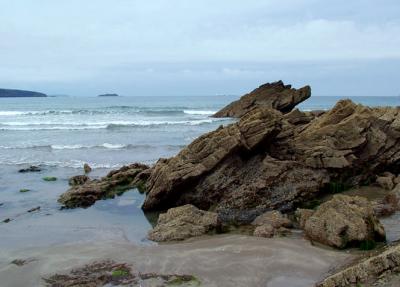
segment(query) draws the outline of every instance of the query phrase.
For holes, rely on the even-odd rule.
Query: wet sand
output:
[[[167,274],[187,274],[194,275],[202,282],[202,286],[236,286],[257,287],[261,286],[272,287],[308,287],[323,278],[329,271],[354,257],[350,254],[312,246],[309,241],[299,238],[278,238],[268,239],[252,237],[241,235],[218,235],[210,237],[206,237],[181,243],[149,246],[136,246],[131,243],[123,242],[119,243],[103,242],[53,246],[44,248],[35,248],[8,252],[4,250],[0,253],[0,270],[1,286],[43,286],[42,277],[57,273],[66,273],[71,269],[91,262],[95,260],[112,259],[118,262],[132,263],[140,272],[151,272]],[[27,259],[32,261],[23,266],[18,266],[9,263],[16,259]]]

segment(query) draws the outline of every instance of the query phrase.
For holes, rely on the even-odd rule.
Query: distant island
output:
[[[112,94],[102,94],[97,97],[118,97],[119,95],[114,93]]]
[[[0,98],[11,97],[47,97],[47,95],[46,94],[32,91],[21,90],[11,89],[0,89]]]

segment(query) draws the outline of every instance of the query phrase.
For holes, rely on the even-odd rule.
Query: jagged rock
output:
[[[184,240],[188,238],[202,235],[217,227],[218,225],[218,217],[217,213],[200,210],[192,205],[186,205],[179,207],[170,209],[165,213],[160,215],[156,227],[148,233],[148,239],[159,242]]]
[[[83,169],[84,167],[84,171],[86,175],[87,174],[91,172],[92,170],[92,169],[89,164],[85,163]]]
[[[388,278],[400,272],[400,244],[398,243],[394,245],[387,247],[371,256],[360,259],[355,263],[331,275],[316,285],[318,287],[335,287],[358,286],[377,286],[373,284],[384,278]],[[389,285],[392,286],[399,286],[397,285]]]
[[[278,110],[284,113],[290,112],[295,106],[311,96],[311,89],[308,85],[298,90],[291,88],[291,85],[286,85],[281,81],[265,84],[250,93],[243,96],[237,101],[233,102],[212,116],[215,117],[234,117],[239,118],[241,117],[251,110],[257,107],[270,108]]]
[[[72,186],[82,185],[83,184],[90,180],[90,178],[88,176],[84,175],[76,175],[78,176],[74,176],[69,179],[69,185]]]
[[[304,228],[306,236],[312,240],[331,246],[339,248],[344,248],[350,245],[355,245],[367,240],[374,241],[380,241],[385,240],[385,232],[383,227],[375,216],[372,206],[369,201],[365,198],[357,196],[352,197],[344,195],[335,195],[332,199],[320,205],[314,213],[306,220]]]
[[[303,112],[297,109],[295,109],[283,117],[290,123],[294,125],[302,124],[306,124],[308,123],[316,117],[315,115],[310,112]]]
[[[87,207],[92,205],[98,200],[108,198],[112,198],[116,195],[120,195],[125,191],[141,184],[147,179],[148,174],[145,171],[150,168],[146,165],[136,163],[131,165],[122,167],[118,170],[112,171],[106,176],[98,180],[86,180],[82,185],[74,185],[66,192],[61,195],[58,201],[66,208]]]
[[[290,230],[286,229],[292,227],[292,223],[287,217],[287,216],[278,211],[269,211],[257,217],[252,223],[256,228],[253,235],[260,237],[265,237],[269,238],[275,235],[284,235],[290,233]]]
[[[283,211],[292,210],[301,204],[332,188],[337,192],[348,186],[354,186],[368,181],[384,171],[397,172],[400,159],[400,108],[371,108],[355,104],[349,100],[342,100],[337,103],[333,109],[311,119],[299,120],[305,118],[302,114],[296,111],[288,114],[269,108],[255,108],[240,118],[238,122],[224,127],[200,137],[184,149],[175,157],[159,160],[152,170],[146,186],[147,196],[143,206],[144,210],[162,210],[186,204],[192,204],[204,210],[213,210],[227,214],[242,213],[259,215],[267,210],[276,209]]]

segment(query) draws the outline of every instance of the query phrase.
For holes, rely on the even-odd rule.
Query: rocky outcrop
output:
[[[185,205],[180,207],[170,209],[165,213],[159,215],[158,222],[155,228],[149,232],[148,237],[151,240],[159,242],[184,240],[188,238],[203,235],[219,226],[217,213],[200,210],[192,205]]]
[[[267,210],[276,209],[283,211],[292,210],[304,202],[325,191],[339,192],[348,187],[367,182],[377,174],[388,171],[398,175],[400,158],[400,108],[371,108],[355,104],[349,100],[342,100],[337,103],[334,108],[318,116],[297,111],[285,114],[277,110],[268,108],[255,108],[240,118],[238,122],[218,129],[202,136],[185,148],[175,157],[159,160],[153,169],[146,185],[148,191],[143,210],[162,210],[186,204],[192,204],[204,210],[215,210],[220,212],[239,210],[241,215],[248,213],[254,215],[251,220]]]
[[[281,81],[265,84],[256,89],[250,93],[243,96],[237,101],[233,102],[212,116],[217,117],[233,117],[240,118],[248,112],[257,107],[276,109],[284,113],[290,112],[295,106],[311,96],[311,89],[308,85],[298,90],[291,88],[291,85],[286,85]]]
[[[357,262],[347,267],[328,277],[319,283],[316,287],[327,287],[370,286],[383,286],[381,285],[375,285],[380,281],[387,281],[393,275],[400,273],[400,244],[398,243],[394,245],[387,247],[383,250],[380,250],[366,258],[363,258]],[[389,286],[398,286],[397,284]]]
[[[385,241],[385,232],[383,227],[375,216],[373,208],[369,201],[365,198],[357,196],[352,197],[345,195],[335,195],[332,199],[320,205],[314,213],[305,220],[304,229],[306,236],[312,240],[337,248],[343,248],[350,246],[358,245],[363,242],[370,241]]]
[[[136,163],[129,166],[125,166],[118,170],[113,171],[99,180],[91,180],[86,176],[78,176],[69,181],[72,186],[68,191],[61,195],[58,201],[66,208],[87,207],[93,204],[98,200],[107,198],[111,198],[122,193],[127,190],[136,187],[141,187],[146,179],[147,180],[148,175],[147,171],[149,167],[145,165]]]
[[[269,211],[257,217],[252,223],[256,227],[254,231],[254,236],[270,238],[277,235],[285,235],[291,232],[288,228],[292,228],[292,222],[288,219],[286,215],[284,215],[278,211]]]

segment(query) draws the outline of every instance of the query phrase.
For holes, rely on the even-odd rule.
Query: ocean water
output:
[[[239,96],[207,96],[203,97],[105,97],[98,98],[80,97],[19,98],[0,98],[0,248],[18,248],[76,241],[109,240],[131,241],[147,244],[146,233],[151,227],[151,219],[155,215],[143,214],[140,208],[144,197],[134,190],[112,200],[100,201],[88,209],[61,210],[56,200],[60,194],[68,189],[68,177],[82,173],[83,163],[89,163],[94,169],[91,177],[99,177],[104,175],[111,169],[133,162],[154,163],[158,158],[173,156],[183,147],[202,134],[215,129],[222,124],[232,123],[233,119],[215,119],[209,116]],[[303,110],[318,110],[331,108],[340,98],[338,97],[312,97],[298,107]],[[400,106],[400,97],[356,97],[353,101],[372,106]],[[40,165],[43,170],[38,173],[17,173],[21,169],[31,165]],[[55,176],[59,179],[55,182],[42,181],[44,176]],[[40,205],[40,210],[32,212],[27,211]],[[31,189],[26,193],[20,193],[19,189]],[[1,222],[8,218],[12,221],[6,223]]]

